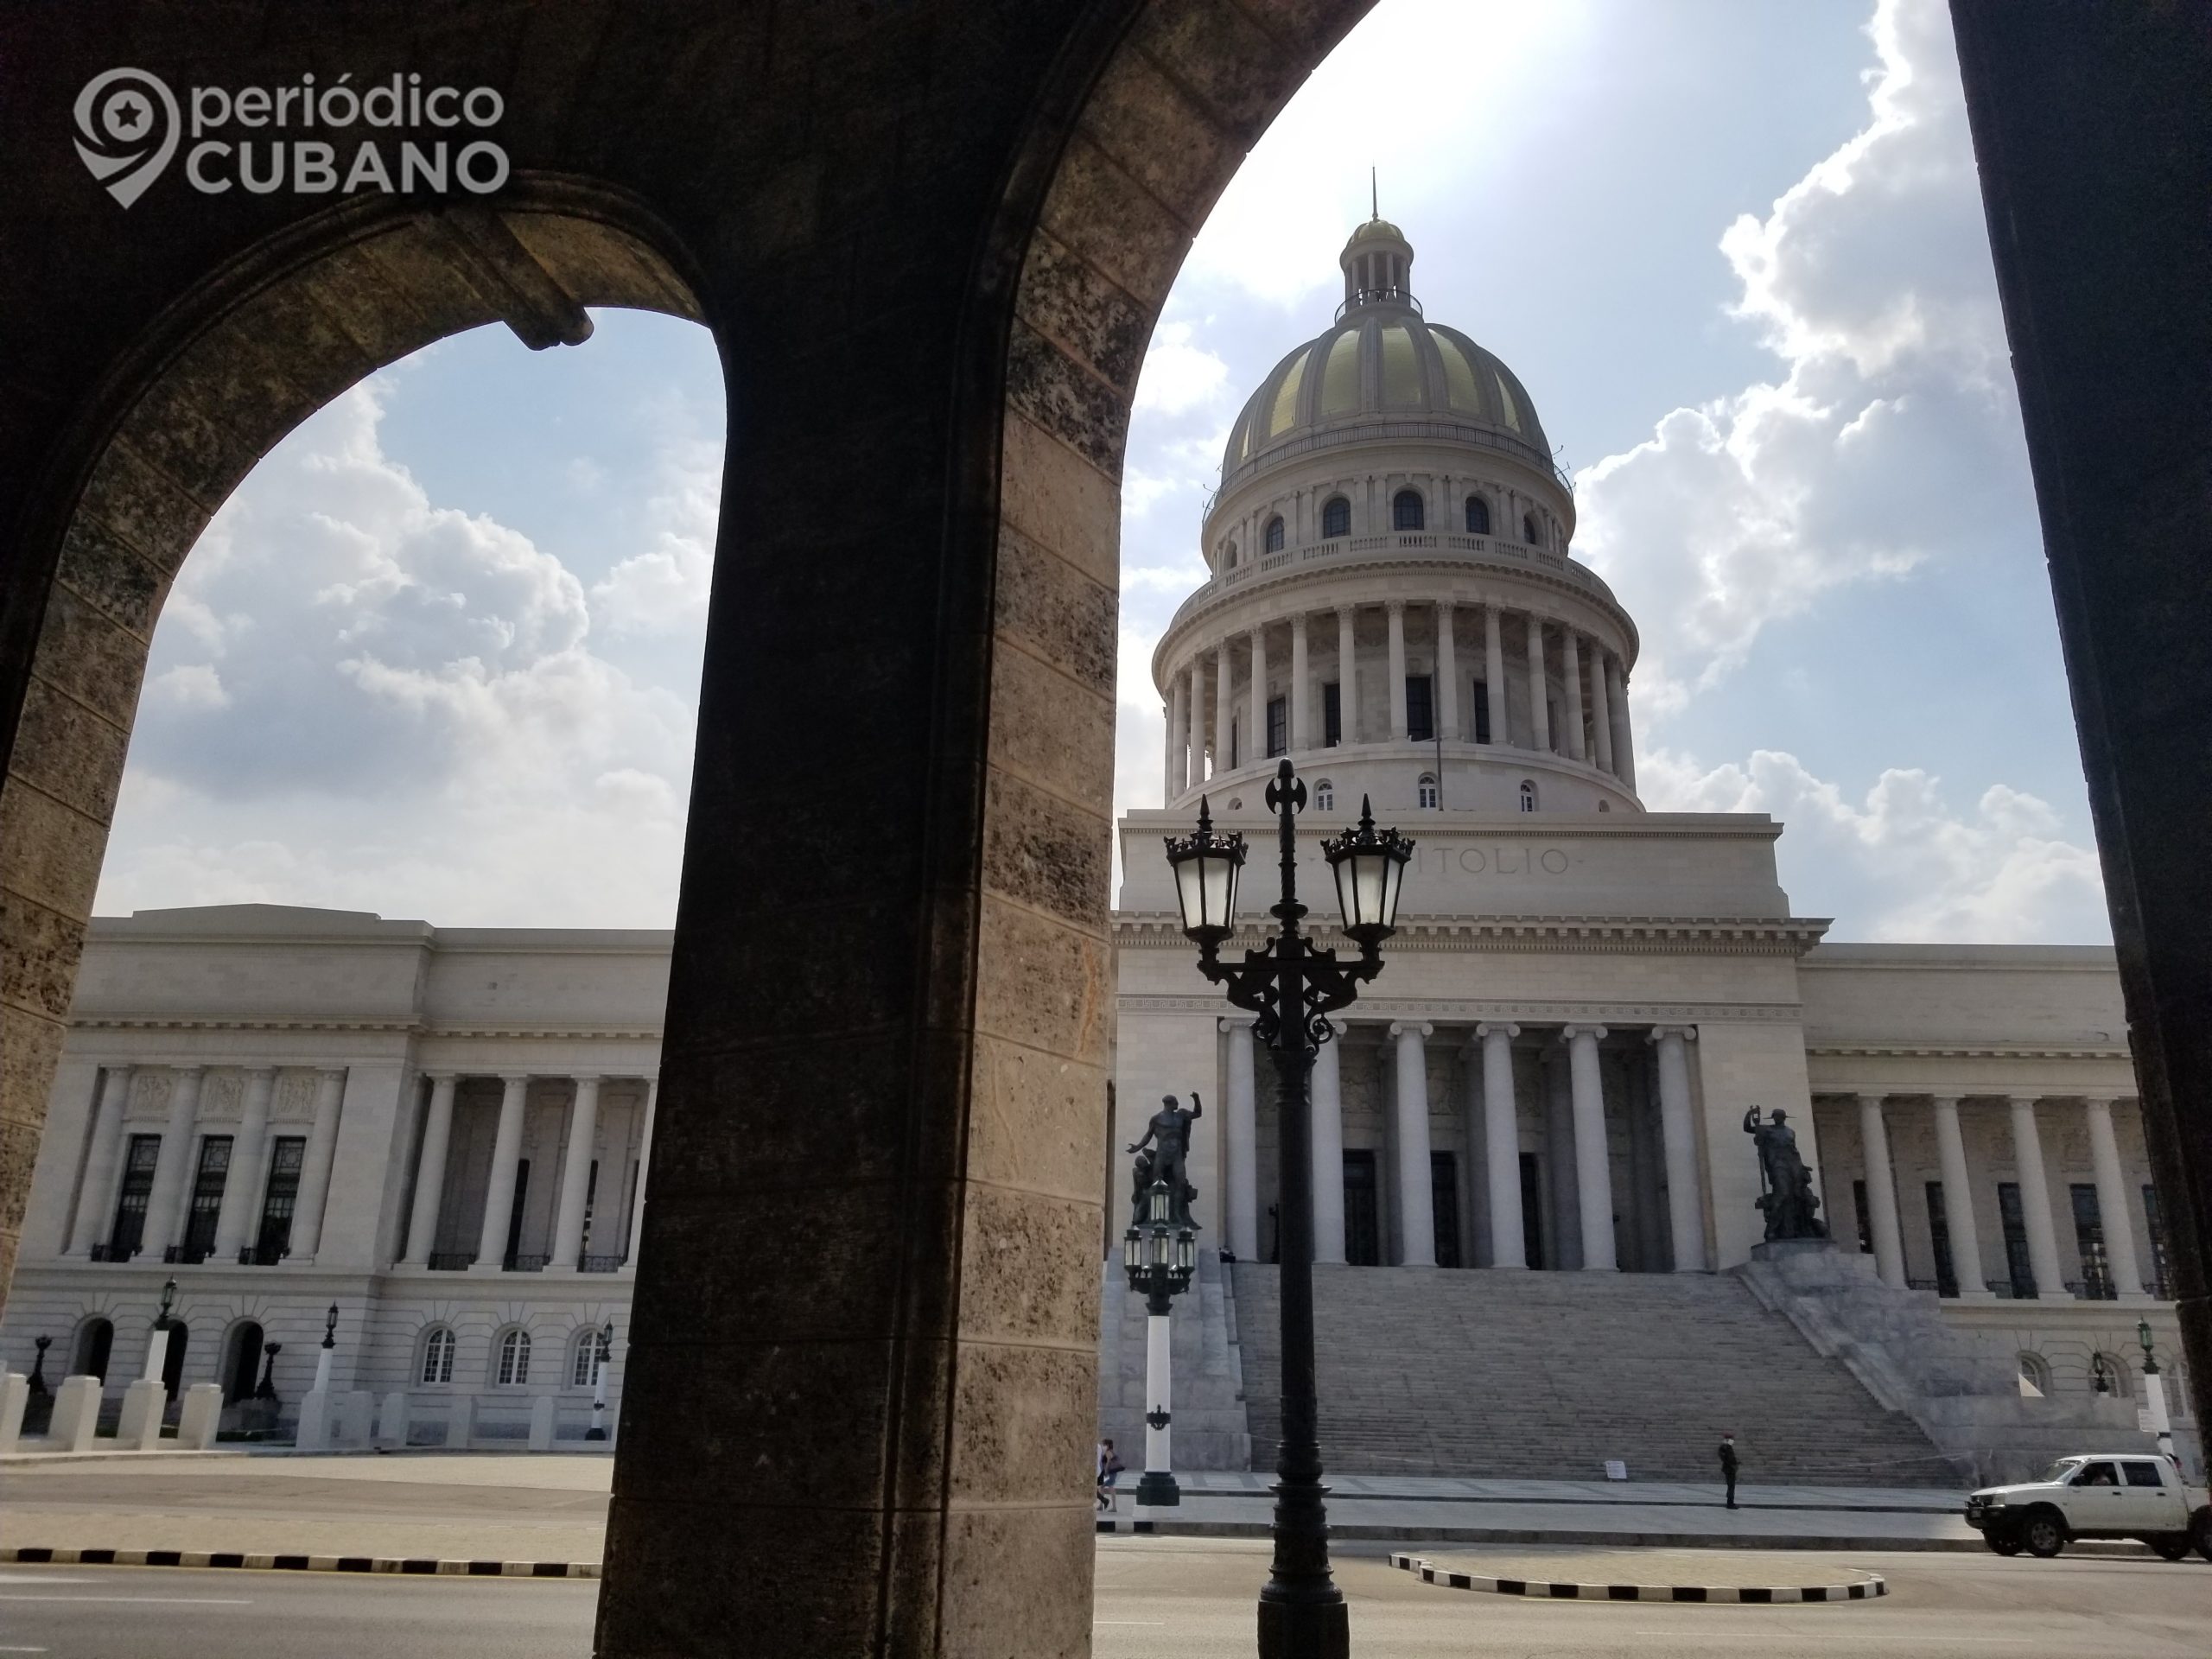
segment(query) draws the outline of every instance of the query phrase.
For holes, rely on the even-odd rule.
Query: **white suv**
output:
[[[2193,1545],[2207,1560],[2212,1560],[2212,1511],[2205,1489],[2187,1485],[2176,1465],[2163,1456],[2117,1453],[2077,1455],[2061,1459],[2033,1482],[1982,1489],[1967,1497],[1964,1516],[1998,1554],[2013,1555],[2024,1548],[2035,1557],[2056,1557],[2071,1540],[2084,1538],[2138,1538],[2167,1560],[2180,1560]]]

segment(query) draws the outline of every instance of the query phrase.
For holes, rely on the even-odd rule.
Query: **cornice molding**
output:
[[[1382,1027],[1392,1023],[1444,1025],[1517,1024],[1533,1028],[1566,1025],[1635,1027],[1732,1024],[1797,1025],[1802,1011],[1795,1004],[1751,1003],[1675,1004],[1600,1001],[1583,1001],[1397,998],[1363,995],[1352,1011],[1341,1011],[1331,1016],[1338,1026]],[[1224,1002],[1218,995],[1126,995],[1119,1000],[1121,1014],[1185,1014],[1220,1015]]]
[[[1800,957],[1817,943],[1829,925],[1826,918],[1765,918],[1541,916],[1424,917],[1402,922],[1385,952],[1447,953],[1560,952],[1600,954],[1684,954]],[[1186,947],[1179,916],[1165,912],[1119,912],[1112,918],[1115,941],[1137,948]],[[1257,949],[1266,934],[1259,925],[1243,926],[1223,949]],[[1317,931],[1314,937],[1325,947],[1351,948],[1333,929]]]
[[[505,1025],[439,1026],[409,1020],[342,1020],[327,1017],[254,1017],[176,1015],[156,1018],[92,1017],[72,1020],[71,1027],[77,1030],[328,1033],[397,1033],[424,1039],[521,1039],[556,1041],[662,1040],[662,1028],[641,1027],[593,1027]]]
[[[1873,1039],[1855,1041],[1808,1039],[1808,1059],[1834,1058],[1847,1059],[1875,1058],[1919,1058],[2131,1060],[2133,1053],[2126,1045],[2083,1041],[2073,1043],[2012,1043],[1987,1039]]]

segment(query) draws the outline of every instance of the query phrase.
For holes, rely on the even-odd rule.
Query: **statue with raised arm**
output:
[[[1766,1241],[1827,1237],[1826,1226],[1816,1217],[1821,1201],[1813,1191],[1812,1175],[1799,1152],[1794,1130],[1787,1127],[1787,1111],[1778,1109],[1763,1122],[1761,1107],[1754,1105],[1745,1112],[1742,1128],[1752,1136],[1760,1165],[1762,1193],[1756,1205],[1764,1216]]]
[[[1126,1149],[1139,1155],[1133,1194],[1138,1221],[1143,1219],[1143,1192],[1151,1185],[1164,1183],[1169,1186],[1173,1219],[1178,1225],[1195,1227],[1189,1208],[1198,1192],[1186,1178],[1186,1164],[1192,1125],[1202,1116],[1203,1105],[1196,1090],[1192,1091],[1192,1108],[1186,1111],[1179,1108],[1176,1096],[1165,1096],[1161,1109],[1149,1119],[1144,1135]],[[1147,1154],[1147,1142],[1154,1149]]]

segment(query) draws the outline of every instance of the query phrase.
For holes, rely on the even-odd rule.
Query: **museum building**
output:
[[[1649,1473],[1700,1472],[1710,1435],[1760,1412],[1807,1478],[1866,1478],[1916,1460],[1930,1479],[2077,1440],[2134,1435],[2145,1324],[2176,1410],[2185,1412],[2164,1252],[2112,953],[2107,948],[1830,944],[1778,885],[1770,817],[1646,811],[1636,789],[1630,689],[1639,637],[1605,582],[1572,556],[1576,507],[1526,387],[1490,351],[1422,315],[1403,234],[1378,218],[1352,234],[1333,324],[1282,358],[1235,420],[1202,534],[1209,578],[1178,610],[1153,659],[1167,734],[1164,806],[1122,818],[1114,1105],[1102,1144],[1102,1424],[1135,1446],[1145,1407],[1141,1310],[1118,1282],[1129,1143],[1165,1094],[1203,1098],[1190,1160],[1206,1249],[1176,1320],[1178,1456],[1188,1467],[1269,1465],[1277,1124],[1268,1065],[1181,936],[1160,842],[1209,805],[1217,827],[1272,838],[1264,788],[1286,756],[1310,787],[1300,834],[1300,883],[1327,910],[1319,842],[1371,809],[1418,842],[1384,968],[1322,1048],[1313,1084],[1325,1452],[1336,1470],[1592,1474],[1601,1452]],[[616,1403],[649,1154],[669,935],[596,930],[455,930],[342,912],[238,905],[95,920],[52,1098],[0,1346],[7,1370],[103,1376],[115,1397],[142,1366],[162,1285],[175,1281],[168,1382],[219,1382],[241,1424],[255,1390],[297,1402],[328,1324],[345,1438],[397,1445],[524,1443],[550,1395],[557,1442],[581,1436],[601,1363]],[[1840,1248],[1833,1283],[1786,1282],[1758,1265],[1760,1176],[1745,1122],[1751,1108],[1788,1114]],[[1270,925],[1255,859],[1239,946]],[[1986,1409],[1931,1403],[1979,1390]]]

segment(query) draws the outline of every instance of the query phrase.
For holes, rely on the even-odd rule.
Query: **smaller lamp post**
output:
[[[165,1281],[161,1292],[157,1313],[150,1331],[146,1363],[142,1376],[144,1380],[162,1381],[165,1370],[172,1311],[177,1290],[177,1281],[172,1277]]]
[[[2179,1468],[2164,1393],[2163,1376],[2154,1357],[2154,1334],[2147,1319],[2139,1319],[2137,1336],[2144,1355],[2142,1366],[2147,1412],[2160,1453]]]
[[[2113,1391],[2109,1368],[2102,1351],[2094,1352],[2091,1370],[2094,1392],[2100,1396],[2109,1396]]]
[[[283,1347],[282,1342],[264,1341],[264,1369],[252,1396],[256,1401],[266,1401],[276,1406],[280,1401],[273,1382],[273,1370],[276,1357]]]
[[[335,1344],[334,1331],[339,1317],[339,1308],[334,1302],[327,1311],[325,1332],[318,1354],[314,1390],[327,1396],[331,1384]]]
[[[47,1351],[53,1340],[50,1336],[42,1335],[35,1339],[35,1357],[33,1369],[28,1382],[28,1398],[34,1402],[44,1399],[49,1395],[49,1387],[43,1376],[43,1364]]]
[[[584,1437],[588,1441],[605,1441],[607,1437],[605,1426],[607,1402],[607,1372],[611,1358],[613,1324],[611,1318],[595,1336],[593,1364],[594,1391],[591,1423]]]
[[[1124,1263],[1131,1289],[1146,1296],[1147,1319],[1145,1468],[1135,1492],[1141,1505],[1179,1506],[1180,1491],[1172,1472],[1171,1421],[1172,1377],[1171,1373],[1172,1297],[1188,1287],[1195,1268],[1194,1224],[1178,1214],[1178,1197],[1166,1180],[1155,1180],[1146,1189],[1143,1218],[1133,1221],[1124,1236]]]

